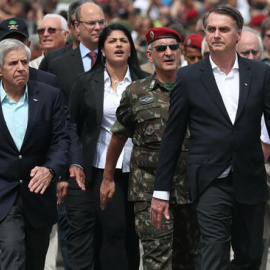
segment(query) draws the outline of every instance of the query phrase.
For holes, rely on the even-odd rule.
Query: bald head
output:
[[[261,56],[262,50],[258,35],[255,34],[255,33],[248,31],[243,31],[242,34],[241,39],[238,43],[236,47],[237,52],[243,57],[257,61],[259,61],[261,60]]]
[[[90,49],[91,51],[97,49],[98,44],[99,36],[101,32],[106,25],[107,23],[105,19],[104,14],[102,10],[98,5],[91,3],[87,2],[78,7],[75,12],[76,19],[75,24],[76,30],[79,34],[81,42],[84,46]]]

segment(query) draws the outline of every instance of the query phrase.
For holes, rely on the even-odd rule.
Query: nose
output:
[[[255,57],[253,53],[251,52],[253,51],[250,51],[248,57],[246,58],[253,60],[255,60]]]
[[[122,46],[122,44],[120,40],[118,40],[117,39],[116,44],[117,47]]]
[[[166,55],[172,55],[172,50],[168,47],[170,46],[167,46],[165,52]]]
[[[220,33],[218,28],[217,28],[214,34],[215,39],[216,38],[219,38],[220,37]]]
[[[100,30],[101,28],[101,27],[98,21],[96,21],[95,28],[94,26],[95,30]]]
[[[24,68],[23,64],[22,64],[20,60],[17,65],[17,69],[19,70],[23,70]]]
[[[47,36],[51,33],[48,32],[48,28],[45,28],[45,30],[43,36]]]

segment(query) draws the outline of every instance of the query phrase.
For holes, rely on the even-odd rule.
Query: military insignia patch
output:
[[[152,30],[150,33],[150,36],[153,40],[154,36],[154,32]]]
[[[15,20],[11,20],[10,22],[9,20],[9,27],[8,25],[9,30],[17,30],[18,29],[18,25],[16,21]]]
[[[145,133],[143,134],[150,136],[154,133],[154,127],[152,125],[148,125],[146,128]]]
[[[154,101],[154,96],[143,96],[145,97],[141,97],[139,101],[141,105],[142,104],[143,105],[151,103]]]

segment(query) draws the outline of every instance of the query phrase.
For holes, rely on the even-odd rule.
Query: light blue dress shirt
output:
[[[16,103],[9,98],[4,89],[2,84],[1,82],[0,90],[1,104],[4,117],[7,126],[17,148],[20,151],[25,135],[27,127],[28,121],[28,88],[26,84],[26,89],[24,94],[21,98],[18,103]]]
[[[81,43],[80,44],[79,46],[81,55],[84,68],[85,73],[86,72],[90,70],[91,68],[91,59],[87,54],[92,51],[90,50]],[[98,53],[98,50],[95,50],[96,53]]]

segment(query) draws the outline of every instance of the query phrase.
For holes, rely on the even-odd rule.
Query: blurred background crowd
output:
[[[146,63],[147,59],[145,54],[146,48],[146,44],[145,33],[152,27],[156,27],[163,26],[170,27],[179,32],[183,41],[188,34],[196,32],[203,35],[201,18],[209,9],[216,5],[223,4],[229,4],[238,8],[245,20],[245,24],[260,31],[260,27],[262,22],[269,14],[270,1],[266,0],[171,0],[94,0],[94,2],[102,7],[109,24],[113,22],[120,22],[126,26],[131,32],[138,53],[140,64]],[[42,51],[40,47],[38,35],[36,33],[44,15],[51,13],[59,14],[66,18],[69,4],[73,2],[72,0],[0,0],[0,21],[12,17],[18,17],[25,20],[27,24],[31,42],[32,59],[38,57]],[[67,43],[71,43],[71,39],[67,39]]]

